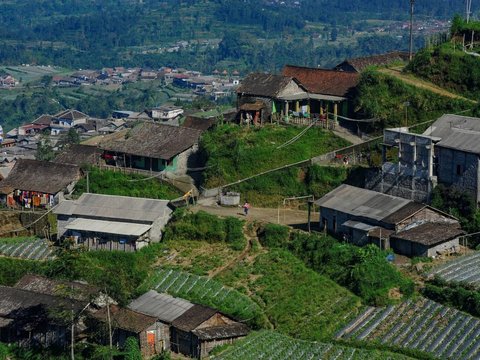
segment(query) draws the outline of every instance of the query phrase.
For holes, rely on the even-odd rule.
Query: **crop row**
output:
[[[453,282],[464,282],[480,288],[480,252],[476,252],[473,254],[459,257],[433,269],[428,275],[438,276],[446,281]]]
[[[386,345],[396,346],[413,349],[430,353],[439,358],[448,359],[480,359],[480,320],[456,310],[426,299],[422,299],[416,302],[408,301],[394,307],[378,308],[374,309],[370,308],[344,328],[337,334],[338,338],[358,340],[370,340],[380,342]]]
[[[382,352],[354,348],[328,343],[311,342],[294,339],[273,331],[262,331],[251,334],[222,353],[212,358],[212,360],[234,360],[238,359],[247,360],[267,359],[276,360],[303,360],[314,359],[331,360],[335,359],[339,360],[384,359],[404,359],[404,356]]]
[[[0,254],[6,256],[34,260],[50,260],[54,258],[54,251],[49,245],[47,241],[42,239],[36,240],[27,240],[19,242],[5,243],[0,243]]]

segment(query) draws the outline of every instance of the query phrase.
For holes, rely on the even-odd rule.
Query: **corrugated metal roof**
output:
[[[441,117],[424,132],[424,135],[437,137],[441,139],[437,146],[445,147],[473,153],[480,154],[480,141],[478,140],[480,137],[480,118],[469,117],[456,115],[446,114]]]
[[[133,301],[128,306],[128,308],[147,315],[156,317],[161,321],[167,323],[171,323],[176,319],[182,315],[195,305],[186,300],[173,297],[167,294],[161,294],[153,290],[149,291]]]
[[[411,202],[412,201],[401,198],[365,189],[354,187],[349,185],[343,184],[315,202],[316,205],[335,210],[355,216],[373,219],[379,221],[389,216]]]
[[[144,234],[150,230],[151,225],[109,221],[86,219],[81,218],[77,218],[71,222],[66,225],[66,229],[72,230],[83,231],[96,232],[110,234],[114,234],[130,236],[140,236]]]
[[[84,193],[79,199],[72,201],[62,201],[54,211],[55,214],[82,216],[105,218],[111,219],[152,222],[161,217],[171,215],[172,209],[168,206],[169,200],[161,200],[121,196],[107,195]]]
[[[369,231],[374,229],[378,227],[377,226],[373,226],[365,223],[352,220],[348,220],[342,224],[343,226],[358,230]]]

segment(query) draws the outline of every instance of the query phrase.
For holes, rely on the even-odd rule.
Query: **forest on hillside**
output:
[[[408,1],[391,1],[379,0],[364,2],[355,0],[346,2],[333,2],[325,0],[280,1],[228,0],[102,0],[79,1],[75,0],[41,0],[33,2],[24,0],[13,0],[0,2],[0,64],[14,64],[25,63],[58,65],[73,68],[95,68],[118,65],[150,67],[154,68],[164,65],[184,67],[188,65],[202,71],[212,70],[215,66],[274,70],[286,63],[298,63],[302,65],[330,65],[348,56],[360,56],[382,51],[405,49],[407,45],[401,34],[362,34],[371,26],[369,21],[408,20]],[[442,4],[429,2],[419,2],[416,11],[419,18],[448,19],[463,6],[458,1],[442,0]],[[180,40],[189,42],[188,46],[174,51],[165,50]],[[423,38],[417,37],[416,42],[417,48],[423,46]],[[232,54],[227,48],[235,45],[238,54]],[[229,42],[233,38],[239,39],[241,45]]]

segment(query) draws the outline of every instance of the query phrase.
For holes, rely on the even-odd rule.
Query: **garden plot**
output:
[[[447,307],[427,299],[422,299],[416,302],[408,301],[396,306],[376,309],[369,308],[337,334],[337,338],[380,342],[386,345],[397,346],[426,352],[442,359],[480,359],[480,320],[452,308]]]
[[[433,269],[428,275],[433,276],[437,276],[446,281],[451,282],[467,283],[476,287],[476,288],[480,288],[480,252],[476,252],[473,254],[459,257]]]
[[[324,360],[365,359],[373,360],[376,359],[408,359],[406,356],[374,350],[366,350],[354,348],[327,343],[311,342],[294,339],[273,331],[260,331],[262,332],[253,333],[244,339],[217,356],[213,356],[211,360],[234,360],[238,359],[247,360],[267,359],[284,360],[297,360],[320,359]]]
[[[0,239],[0,255],[24,259],[35,260],[52,260],[54,257],[54,251],[53,247],[49,246],[48,242],[44,239],[28,239],[23,241],[13,242],[4,242],[3,244]]]

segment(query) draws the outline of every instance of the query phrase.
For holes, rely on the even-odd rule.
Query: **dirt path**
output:
[[[245,247],[241,254],[240,254],[234,259],[218,268],[214,269],[209,272],[208,277],[212,278],[219,274],[220,273],[232,267],[241,261],[246,258],[252,247],[252,239],[246,235],[246,230],[244,226],[244,234],[246,237],[247,242]]]
[[[440,95],[452,98],[460,99],[468,101],[472,103],[477,103],[476,101],[469,99],[451,92],[440,87],[432,83],[422,79],[417,78],[410,74],[405,74],[401,72],[403,68],[384,68],[379,70],[380,72],[397,78],[408,84],[415,86],[419,88],[425,89]]]
[[[334,134],[350,142],[351,144],[356,145],[364,142],[366,141],[361,138],[353,134],[346,129],[340,126],[337,126],[333,131]]]

